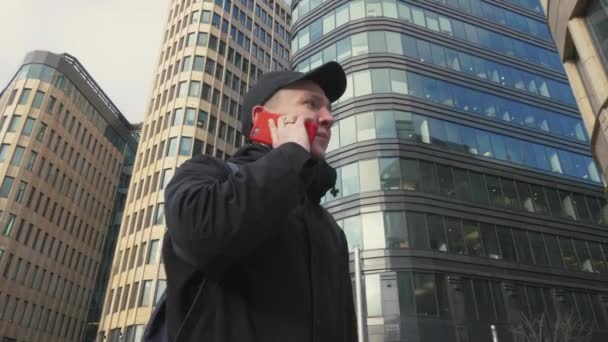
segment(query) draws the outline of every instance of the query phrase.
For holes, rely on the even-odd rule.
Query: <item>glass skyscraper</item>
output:
[[[342,63],[349,79],[347,92],[334,107],[335,122],[328,160],[338,170],[338,196],[327,195],[323,203],[343,227],[351,248],[361,249],[363,341],[515,341],[514,329],[524,321],[535,321],[543,313],[552,321],[567,318],[591,325],[594,341],[608,341],[608,203],[603,193],[604,181],[590,155],[588,138],[538,0],[435,0],[431,1],[373,0],[334,1],[298,0],[292,2],[291,64],[295,70],[306,71],[332,59]]]

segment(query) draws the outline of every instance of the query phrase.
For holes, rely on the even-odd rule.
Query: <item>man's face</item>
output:
[[[322,89],[315,83],[311,81],[302,81],[291,86],[280,90],[266,103],[265,107],[271,111],[282,115],[305,116],[315,121],[319,126],[316,136],[311,145],[311,154],[318,158],[323,159],[331,137],[331,128],[335,120],[331,111],[331,104]]]

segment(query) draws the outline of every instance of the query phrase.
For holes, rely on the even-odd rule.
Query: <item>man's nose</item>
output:
[[[335,119],[331,111],[325,108],[322,108],[317,114],[318,118],[318,122],[319,124],[324,126],[331,127],[335,121]]]

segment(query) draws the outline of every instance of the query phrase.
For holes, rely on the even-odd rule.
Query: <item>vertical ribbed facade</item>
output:
[[[81,341],[87,324],[87,316],[100,289],[96,286],[100,282],[99,271],[109,261],[103,251],[105,241],[117,236],[113,215],[120,215],[119,191],[126,155],[135,151],[137,142],[131,135],[132,127],[75,57],[65,54],[57,55],[49,52],[35,51],[27,55],[21,67],[0,96],[0,188],[0,337],[4,341]]]
[[[351,248],[360,248],[362,258],[364,341],[514,341],[512,330],[522,321],[522,315],[534,321],[542,313],[551,319],[570,316],[591,324],[596,342],[608,340],[608,205],[603,191],[604,181],[591,157],[588,137],[539,3],[535,0],[443,0],[421,1],[399,0],[297,0],[292,3],[291,65],[295,70],[306,71],[332,59],[341,62],[348,76],[348,90],[334,107],[335,122],[327,160],[338,170],[338,196],[327,195],[323,203],[343,227]]]
[[[142,129],[125,210],[115,253],[98,337],[113,341],[139,341],[156,302],[166,287],[166,278],[161,256],[162,240],[165,230],[163,208],[163,190],[179,165],[194,155],[206,154],[228,159],[243,143],[240,119],[240,104],[242,95],[263,71],[288,69],[290,10],[283,1],[223,0],[206,1],[178,0],[170,1],[150,99]]]

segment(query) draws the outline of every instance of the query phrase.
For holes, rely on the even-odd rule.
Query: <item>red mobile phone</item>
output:
[[[269,126],[268,128],[268,120],[273,119],[277,124],[277,120],[281,115],[263,110],[257,113],[256,118],[249,136],[251,140],[268,145],[272,145],[272,139]],[[318,124],[312,121],[308,121],[304,123],[306,128],[311,144],[314,139],[316,135],[318,128]]]

